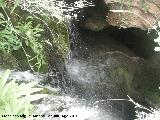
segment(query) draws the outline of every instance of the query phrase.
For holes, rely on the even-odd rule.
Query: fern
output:
[[[32,112],[33,114],[33,105],[30,103],[33,101],[35,101],[42,98],[48,96],[45,94],[32,94],[34,93],[42,90],[42,88],[34,88],[34,86],[38,83],[36,82],[32,82],[25,84],[26,83],[19,84],[14,81],[16,80],[11,80],[11,81],[7,83],[7,80],[9,76],[10,72],[10,70],[6,70],[0,77],[0,119],[3,120],[8,119],[17,120],[22,119],[14,116],[13,115],[23,115],[29,116]],[[12,115],[7,118],[1,116],[3,115]]]
[[[33,26],[33,23],[34,19],[32,16],[28,16],[25,20],[14,19],[16,18],[11,16],[13,16],[12,14],[14,10],[15,12],[16,7],[20,4],[20,0],[16,0],[14,6],[8,7],[12,8],[11,10],[9,9],[6,10],[5,5],[6,4],[5,1],[0,1],[0,5],[2,8],[2,13],[0,13],[0,51],[2,51],[4,53],[10,53],[15,50],[19,50],[22,47],[26,56],[31,69],[34,70],[35,67],[39,72],[39,70],[42,66],[46,64],[45,59],[43,52],[43,47],[42,42],[38,39],[41,37],[41,33],[44,31],[40,25],[40,24],[35,25],[37,26]],[[27,47],[31,48],[35,56],[31,56],[26,52],[25,47],[23,47],[23,44],[26,44]],[[13,21],[15,20],[15,23],[13,25],[12,21]],[[33,59],[35,61],[32,63]],[[7,12],[8,11],[10,12]]]

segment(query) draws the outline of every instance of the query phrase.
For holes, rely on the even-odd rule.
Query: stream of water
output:
[[[92,98],[89,98],[88,100],[80,98],[77,97],[70,94],[63,94],[59,95],[50,95],[42,100],[41,102],[35,103],[36,108],[37,108],[36,112],[39,114],[44,114],[47,116],[42,119],[43,120],[125,120],[120,113],[122,112],[123,114],[123,111],[119,111],[119,113],[115,113],[112,111],[101,109],[103,108],[102,106],[106,104],[102,104],[103,103],[107,102],[106,101],[100,100],[99,101],[89,100],[93,102],[91,102],[87,101]],[[34,80],[39,81],[40,84],[38,85],[41,85],[41,81],[45,78],[45,75],[37,75],[36,73],[32,73],[29,71],[17,71],[13,70],[11,76],[10,74],[10,79],[17,78],[18,81],[24,82],[28,82]],[[135,120],[159,120],[159,111],[156,111],[152,114],[148,114],[144,112],[139,112],[137,113],[138,117]],[[40,87],[45,87],[51,90],[52,91],[57,92],[61,90],[57,88],[50,88],[52,87],[48,85],[42,86]],[[74,66],[73,71],[74,69],[74,74],[77,74],[77,67],[79,66]],[[59,115],[59,117],[55,117],[52,115]],[[134,119],[129,118],[126,120],[132,120]],[[101,102],[101,106],[99,106]],[[1,72],[2,74],[2,69]]]
[[[36,108],[37,108],[36,112],[39,114],[43,114],[47,115],[42,120],[159,120],[159,112],[158,110],[151,114],[141,111],[137,111],[133,102],[129,101],[125,87],[127,81],[123,82],[124,80],[128,80],[133,79],[134,74],[136,74],[135,70],[139,61],[143,60],[134,56],[132,52],[124,52],[129,51],[128,49],[103,33],[91,33],[87,31],[79,32],[73,23],[70,30],[71,34],[71,49],[70,56],[65,66],[68,77],[65,82],[69,81],[69,84],[66,84],[67,92],[65,92],[58,86],[55,87],[48,83],[44,83],[44,79],[46,79],[51,74],[44,75],[40,75],[37,73],[32,73],[29,71],[21,71],[13,70],[11,76],[10,74],[10,79],[15,78],[20,82],[38,81],[40,87],[46,88],[54,93],[59,93],[57,94],[51,94],[47,97],[40,101],[35,103]],[[54,79],[50,80],[54,83]]]

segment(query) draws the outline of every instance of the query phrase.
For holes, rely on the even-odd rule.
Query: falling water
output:
[[[29,71],[21,71],[13,70],[11,76],[10,74],[10,79],[16,78],[18,82],[23,82],[38,81],[40,86],[48,89],[54,93],[55,92],[59,94],[50,95],[34,105],[38,109],[35,111],[39,114],[43,114],[48,115],[42,120],[132,120],[135,113],[135,111],[133,103],[127,101],[127,97],[123,96],[123,91],[119,91],[115,83],[120,80],[119,76],[110,76],[110,72],[115,72],[113,71],[109,71],[110,67],[118,60],[112,58],[112,55],[116,55],[118,54],[123,56],[127,59],[133,59],[125,56],[120,52],[115,52],[109,51],[97,52],[97,51],[90,54],[90,51],[94,51],[91,46],[87,46],[81,38],[79,29],[76,27],[76,23],[72,22],[74,23],[70,23],[70,36],[71,42],[69,58],[66,64],[66,71],[68,75],[69,84],[68,88],[70,89],[67,94],[62,92],[60,88],[54,88],[48,83],[44,83],[44,79],[47,79],[48,75],[41,75],[36,73],[32,73]],[[159,120],[159,112],[158,110],[151,114],[144,114],[144,112],[138,112],[137,115],[138,118],[135,120]],[[115,79],[115,81],[111,81],[111,77]],[[123,101],[121,101],[121,97],[124,97],[124,98]],[[59,117],[54,117],[54,115],[59,115]],[[115,98],[119,98],[116,100],[111,100]],[[85,36],[86,38],[89,36]],[[2,69],[0,73],[2,73]],[[51,80],[54,81],[54,79]]]

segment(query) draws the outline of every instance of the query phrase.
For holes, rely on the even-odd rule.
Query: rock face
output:
[[[86,98],[99,99],[119,99],[125,99],[127,94],[131,95],[133,98],[133,95],[137,94],[134,90],[135,85],[136,87],[137,80],[143,81],[139,76],[143,74],[139,66],[143,66],[143,60],[139,58],[134,57],[130,57],[123,53],[121,52],[115,51],[113,52],[106,52],[105,54],[101,55],[96,55],[89,59],[88,60],[74,59],[68,64],[68,69],[71,77],[73,81],[73,84],[76,84],[75,87],[76,92],[82,97]]]
[[[160,19],[160,1],[158,0],[150,1],[152,0],[105,0],[97,1],[99,0],[94,0],[96,7],[92,8],[93,10],[94,8],[93,12],[87,11],[89,10],[84,11],[84,12],[86,16],[84,24],[85,23],[84,27],[89,28],[89,29],[94,31],[101,30],[111,25],[111,26],[115,26],[125,28],[135,27],[138,28],[145,30],[149,28],[152,28],[153,25],[157,24],[157,23]]]
[[[127,39],[127,34],[117,33],[117,30],[114,34],[114,29],[105,30],[98,32],[94,32],[80,27],[78,33],[79,37],[72,36],[75,40],[71,46],[71,57],[66,67],[68,73],[70,78],[71,79],[69,83],[73,91],[71,93],[85,99],[89,101],[104,101],[97,104],[102,108],[108,109],[115,111],[126,111],[127,113],[123,112],[122,115],[130,117],[129,112],[134,109],[126,109],[132,105],[126,105],[129,103],[120,102],[118,101],[114,102],[107,99],[128,99],[127,96],[128,95],[135,101],[143,105],[150,105],[159,103],[159,97],[157,92],[159,84],[159,71],[157,66],[158,64],[157,62],[159,58],[154,59],[155,54],[152,50],[152,46],[148,47],[149,51],[147,49],[143,49],[143,45],[152,45],[149,43],[140,44],[140,41],[145,38],[138,37],[134,34],[129,33],[129,39]],[[138,54],[138,51],[145,54]],[[128,120],[126,117],[124,120]],[[116,37],[115,33],[118,34]],[[149,54],[145,53],[148,52]]]
[[[126,101],[122,102],[117,101],[115,102],[107,100],[110,99],[128,99],[127,96],[128,95],[133,98],[134,97],[138,101],[142,100],[141,95],[138,90],[136,92],[137,81],[143,81],[144,78],[139,76],[146,74],[140,69],[144,66],[144,61],[142,58],[136,57],[134,53],[132,52],[126,47],[119,42],[114,40],[113,38],[108,36],[106,32],[96,32],[88,31],[83,29],[79,31],[80,38],[79,41],[80,42],[76,47],[73,45],[71,58],[68,63],[66,67],[68,73],[71,80],[70,82],[70,86],[72,89],[72,94],[85,99],[89,102],[94,103],[95,101],[99,101],[98,106],[102,109],[106,111],[110,111],[113,113],[119,114],[120,119],[127,120],[133,116],[132,107],[131,103],[127,103]]]
[[[134,82],[136,85],[136,80],[135,75],[139,80],[138,75],[142,74],[141,68],[144,64],[144,60],[143,59],[139,57],[135,57],[136,55],[118,41],[115,40],[107,35],[107,31],[105,32],[92,32],[87,30],[83,30],[79,32],[80,38],[81,40],[78,47],[72,49],[72,56],[71,60],[67,66],[68,72],[70,75],[72,80],[76,87],[79,92],[77,93],[82,95],[82,97],[86,97],[91,96],[88,98],[95,96],[95,100],[97,97],[102,99],[105,98],[120,98],[126,96],[128,90],[132,95],[134,86],[133,84]],[[87,92],[87,94],[85,93],[83,92]]]
[[[133,89],[134,86],[132,86],[134,82],[136,82],[134,77],[136,76],[138,71],[137,69],[140,64],[138,60],[139,59],[130,58],[124,54],[120,52],[110,52],[102,56],[92,58],[91,61],[89,60],[72,59],[69,64],[68,63],[67,69],[71,78],[72,88],[72,94],[76,94],[79,97],[85,99],[91,104],[93,102],[97,101],[100,103],[97,103],[101,110],[102,109],[108,111],[113,111],[113,113],[120,113],[121,109],[124,112],[120,114],[120,119],[127,120],[127,118],[123,118],[123,116],[128,117],[134,117],[129,114],[127,116],[127,112],[128,112],[132,114],[131,110],[132,112],[131,106],[128,106],[129,103],[116,101],[117,102],[109,101],[107,100],[110,99],[127,99],[127,94],[131,96],[132,97],[135,95],[140,96]]]
[[[119,0],[105,0],[105,2],[108,6],[109,10],[122,10],[122,12],[115,12],[113,11],[108,13],[107,19],[106,20],[110,25],[122,27],[135,27],[140,28],[146,30],[144,29],[152,28],[152,26],[156,24],[160,18],[160,11],[159,4],[160,6],[160,1],[156,0],[155,1],[145,0],[134,0],[130,1],[126,0],[122,0],[124,1],[122,2]]]

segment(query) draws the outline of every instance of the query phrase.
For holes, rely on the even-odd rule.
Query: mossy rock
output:
[[[19,22],[24,23],[28,23],[27,19],[25,18],[30,17],[31,21],[32,21],[32,25],[31,25],[33,28],[39,24],[40,24],[40,26],[44,31],[39,34],[41,34],[39,38],[34,38],[36,39],[32,41],[24,39],[20,37],[19,39],[23,42],[22,43],[23,49],[22,47],[17,50],[12,50],[11,55],[13,57],[17,60],[16,62],[20,68],[21,70],[25,70],[32,69],[32,70],[44,73],[48,72],[48,69],[49,63],[51,67],[52,66],[61,60],[64,61],[65,58],[68,53],[69,49],[69,40],[67,27],[65,22],[60,22],[56,19],[53,19],[48,13],[47,17],[40,15],[36,14],[37,17],[34,16],[27,11],[23,10],[19,7],[17,7],[14,12],[11,15],[9,11],[10,8],[5,8],[10,17],[13,24],[13,26],[19,25]],[[36,55],[40,55],[35,59],[31,60],[33,57],[34,59]],[[54,59],[55,57],[56,59],[54,62],[50,59]],[[40,66],[36,67],[37,63],[39,64],[40,62]],[[7,54],[3,54],[7,56],[9,55]],[[9,58],[5,60],[8,61]],[[28,36],[27,39],[29,39]],[[39,19],[36,18],[38,17]],[[8,66],[10,65],[9,63]]]
[[[54,95],[58,95],[59,93],[58,92],[47,88],[43,88],[43,90],[39,92],[42,94],[47,94]]]
[[[17,59],[12,55],[8,53],[4,54],[5,53],[0,52],[0,68],[5,69],[19,69],[19,67]]]

